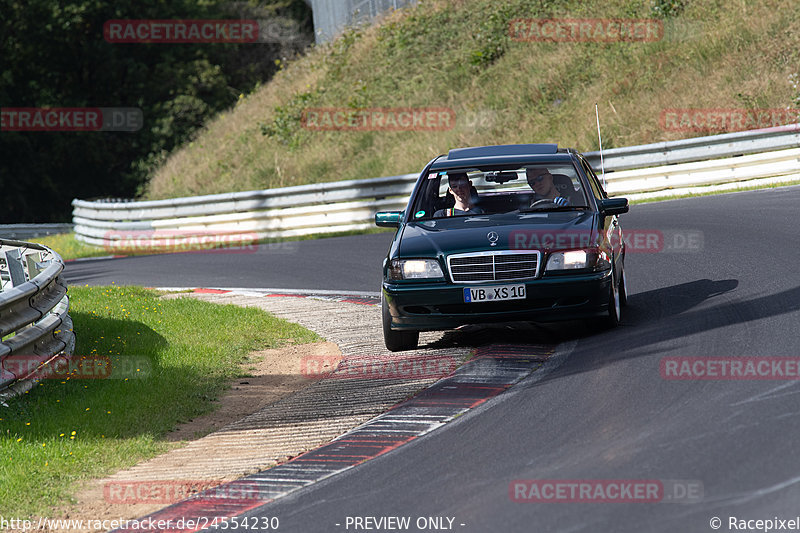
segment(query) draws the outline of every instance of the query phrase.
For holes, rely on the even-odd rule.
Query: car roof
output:
[[[447,155],[436,158],[431,165],[431,170],[479,167],[487,165],[517,165],[534,164],[546,162],[567,162],[572,160],[574,149],[559,149],[557,144],[545,143],[541,144],[524,144],[488,146],[452,149]]]

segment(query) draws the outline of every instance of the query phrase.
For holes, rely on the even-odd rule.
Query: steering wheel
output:
[[[539,199],[541,200],[537,200],[531,204],[530,204],[529,208],[533,208],[540,205],[544,205],[551,204],[555,205],[557,203],[552,199]]]

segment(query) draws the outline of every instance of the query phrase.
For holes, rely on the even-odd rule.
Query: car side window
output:
[[[412,220],[426,219],[432,217],[434,212],[439,208],[439,193],[440,181],[439,176],[435,173],[430,173],[422,184],[412,211]]]
[[[583,160],[581,160],[582,167],[589,181],[592,190],[595,197],[598,201],[602,199],[607,198],[607,196],[594,172],[588,164]]]

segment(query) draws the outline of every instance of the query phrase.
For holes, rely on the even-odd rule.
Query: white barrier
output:
[[[87,243],[104,247],[111,251],[130,248],[143,249],[135,242],[143,237],[153,249],[173,247],[177,241],[211,235],[224,236],[227,243],[358,230],[373,227],[374,213],[380,210],[403,210],[419,174],[335,182],[255,191],[140,202],[91,202],[73,199],[73,219],[77,238]],[[788,126],[607,150],[603,153],[608,192],[611,196],[664,191],[680,187],[720,184],[779,176],[796,180],[800,169],[800,124]],[[599,171],[599,152],[585,154],[592,165]]]

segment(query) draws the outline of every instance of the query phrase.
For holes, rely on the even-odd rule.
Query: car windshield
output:
[[[574,167],[569,163],[527,165],[514,169],[503,168],[460,169],[446,170],[429,173],[418,192],[412,211],[415,220],[460,216],[517,214],[538,211],[572,210],[587,209],[587,200],[583,185]]]

